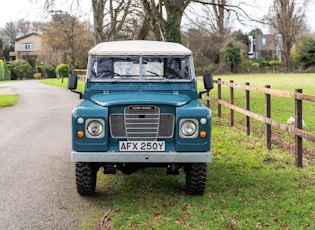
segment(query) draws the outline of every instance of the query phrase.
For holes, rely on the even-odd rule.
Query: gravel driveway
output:
[[[18,105],[12,107],[0,108],[0,229],[79,229],[82,217],[92,209],[87,198],[79,196],[76,191],[74,165],[70,160],[71,144],[71,114],[73,107],[80,102],[79,96],[64,89],[43,84],[39,81],[30,80],[4,83],[0,82],[0,86],[9,87],[20,96]]]

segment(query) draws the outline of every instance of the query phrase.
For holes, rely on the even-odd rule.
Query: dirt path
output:
[[[15,106],[0,109],[0,229],[79,229],[82,217],[91,210],[88,199],[77,194],[75,185],[74,164],[70,162],[71,142],[71,114],[73,107],[79,103],[78,95],[57,87],[48,86],[36,81],[17,81],[19,82],[0,83],[0,86],[9,87],[19,96],[19,103]]]

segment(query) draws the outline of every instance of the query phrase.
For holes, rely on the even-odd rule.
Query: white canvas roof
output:
[[[97,45],[89,51],[89,54],[96,55],[189,55],[193,52],[182,45],[177,43],[165,42],[158,41],[138,40],[132,40],[128,41],[120,41],[104,42]]]

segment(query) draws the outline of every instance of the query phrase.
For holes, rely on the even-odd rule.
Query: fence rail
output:
[[[247,85],[243,85],[232,82],[234,81],[227,82],[221,81],[219,78],[218,80],[214,80],[215,83],[219,85],[229,86],[229,87],[233,88],[237,88],[246,90],[251,91],[263,93],[276,96],[290,98],[315,102],[315,95],[303,94],[304,93],[295,92],[283,91],[275,89],[265,88],[262,87],[250,86],[248,82]]]
[[[249,135],[250,133],[250,117],[266,124],[266,146],[269,150],[271,147],[271,126],[276,127],[280,129],[295,134],[295,148],[296,164],[298,167],[302,167],[302,160],[303,156],[302,141],[303,138],[307,139],[311,141],[315,141],[315,134],[304,131],[302,127],[302,114],[303,116],[302,103],[304,101],[308,101],[315,102],[315,95],[303,94],[301,89],[296,89],[295,92],[281,91],[282,90],[270,89],[269,84],[265,87],[255,87],[251,86],[247,83],[243,85],[232,82],[234,81],[225,82],[220,79],[214,81],[218,86],[218,97],[216,98],[210,97],[208,94],[202,97],[207,100],[208,107],[210,101],[218,103],[218,116],[221,117],[221,105],[230,109],[230,126],[234,126],[234,111],[238,112],[246,116],[245,127],[246,134]],[[290,98],[295,100],[295,126],[284,124],[271,119],[271,110],[270,95],[281,97]],[[250,92],[257,92],[265,94],[265,116],[255,113],[250,111]],[[243,89],[245,92],[245,109],[234,105],[234,88]],[[226,86],[229,87],[230,100],[229,102],[222,100],[222,86]]]
[[[75,73],[78,77],[78,79],[84,82],[85,82],[86,78],[86,69],[75,69]]]

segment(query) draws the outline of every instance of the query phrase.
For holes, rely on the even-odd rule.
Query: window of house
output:
[[[266,44],[266,38],[263,37],[262,40],[262,45],[265,46]]]
[[[33,44],[31,43],[23,43],[22,46],[23,50],[32,50]]]

